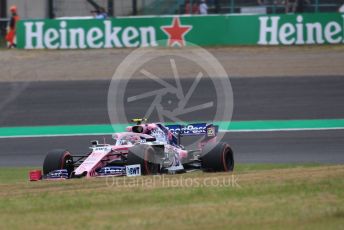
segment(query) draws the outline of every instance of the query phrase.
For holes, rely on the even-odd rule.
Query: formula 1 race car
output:
[[[192,124],[184,126],[180,125],[165,125],[158,123],[145,123],[145,119],[133,119],[136,125],[126,127],[128,132],[115,133],[113,136],[114,144],[101,144],[97,141],[91,141],[91,151],[84,155],[73,155],[67,150],[59,149],[49,152],[46,157],[43,164],[43,179],[67,179],[71,178],[92,177],[117,176],[151,175],[163,173],[181,173],[196,170],[219,172],[224,171],[232,171],[234,167],[233,151],[229,145],[225,143],[216,141],[218,130],[218,126],[204,123]],[[190,150],[186,150],[181,144],[181,138],[188,136],[201,136],[198,149]]]

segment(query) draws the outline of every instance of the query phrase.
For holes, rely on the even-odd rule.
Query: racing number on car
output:
[[[214,137],[215,135],[215,127],[212,127],[208,128],[207,132],[207,136],[210,137]]]

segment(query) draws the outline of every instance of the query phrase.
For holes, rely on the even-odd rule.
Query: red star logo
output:
[[[168,46],[172,47],[172,46],[176,45],[181,46],[179,47],[185,46],[185,41],[184,37],[192,28],[192,26],[186,26],[181,25],[179,17],[174,17],[173,20],[172,24],[169,26],[161,26],[161,28],[168,37]]]

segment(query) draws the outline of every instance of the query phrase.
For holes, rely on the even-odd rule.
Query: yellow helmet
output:
[[[139,125],[143,122],[146,122],[148,120],[145,118],[136,118],[131,120],[133,121],[131,122],[136,122],[137,125]]]

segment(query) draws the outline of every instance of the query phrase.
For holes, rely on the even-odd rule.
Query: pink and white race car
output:
[[[144,123],[145,119],[133,119],[136,125],[127,127],[127,132],[115,133],[113,136],[114,144],[101,144],[97,141],[91,141],[90,152],[84,155],[72,155],[68,150],[60,149],[53,150],[47,154],[43,164],[43,179],[51,179],[91,177],[143,175],[150,175],[164,173],[181,173],[195,170],[212,171],[216,172],[223,171],[232,171],[234,167],[234,163],[233,152],[230,146],[226,143],[216,141],[218,126],[204,123],[190,124],[185,126],[179,125],[165,125],[158,123]],[[181,138],[187,136],[201,136],[198,149],[186,150],[181,144]]]

